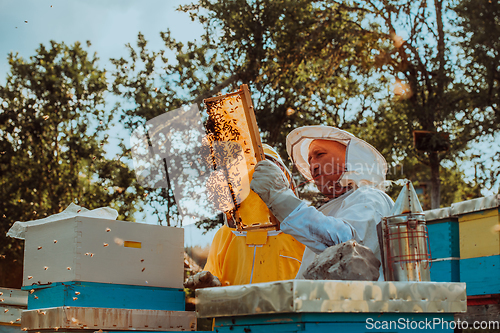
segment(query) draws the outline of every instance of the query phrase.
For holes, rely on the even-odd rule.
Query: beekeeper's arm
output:
[[[303,230],[315,230],[317,226],[321,226],[319,232],[324,232],[322,227],[326,224],[328,229],[331,225],[331,219],[341,221],[352,228],[353,232],[351,238],[371,249],[377,256],[379,251],[379,243],[376,228],[377,224],[381,221],[383,216],[388,214],[392,207],[391,199],[381,191],[368,187],[362,187],[355,190],[344,199],[341,208],[335,212],[335,217],[325,215],[314,208],[304,205],[299,206],[285,218],[282,224],[282,229],[288,229],[293,228],[300,232]],[[333,243],[323,243],[328,247]],[[332,230],[325,234],[331,236]],[[317,253],[319,249],[310,248]],[[345,242],[345,240],[339,240],[339,242]]]
[[[299,199],[294,195],[293,191],[288,188],[283,172],[276,166],[268,161],[261,161],[256,165],[251,184],[251,189],[259,195],[274,215],[281,223],[280,227],[282,231],[292,236],[315,252],[320,253],[329,247],[349,240],[358,238],[355,229],[348,223],[342,219],[326,216],[313,207],[309,207],[306,203]]]

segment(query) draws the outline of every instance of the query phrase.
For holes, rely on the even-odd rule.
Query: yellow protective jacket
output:
[[[207,261],[204,270],[208,271],[217,276],[223,285],[236,285],[294,279],[300,266],[305,246],[299,242],[295,238],[280,231],[251,231],[239,232],[224,225],[217,232],[211,245]]]

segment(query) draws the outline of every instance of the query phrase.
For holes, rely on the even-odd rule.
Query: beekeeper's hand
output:
[[[289,187],[288,182],[282,170],[273,163],[267,160],[262,160],[256,166],[250,186],[253,191],[257,193],[278,220],[282,222],[302,201],[296,197],[292,190]]]
[[[212,287],[216,287],[221,286],[220,280],[209,271],[201,271],[189,277],[184,284],[184,288],[197,289]]]

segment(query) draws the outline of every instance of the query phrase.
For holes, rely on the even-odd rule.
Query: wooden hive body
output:
[[[74,217],[66,219],[28,227],[26,233],[23,286],[50,284],[55,282],[80,281],[174,288],[183,288],[183,229],[139,223],[84,217]]]

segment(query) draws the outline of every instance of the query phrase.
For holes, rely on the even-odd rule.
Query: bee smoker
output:
[[[431,259],[428,232],[425,221],[425,217],[419,201],[412,184],[408,179],[404,185],[389,216],[382,219],[383,265],[384,273],[386,281],[430,281],[430,269]]]

